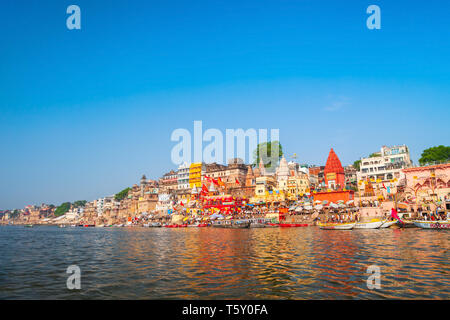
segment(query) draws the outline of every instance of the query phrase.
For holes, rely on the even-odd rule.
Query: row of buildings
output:
[[[360,159],[359,170],[351,165],[343,167],[335,151],[331,148],[325,166],[309,166],[300,164],[282,157],[275,171],[269,173],[261,159],[258,166],[249,165],[237,158],[229,160],[227,165],[215,163],[185,163],[165,174],[158,180],[147,179],[144,175],[138,184],[132,186],[124,198],[119,200],[113,195],[88,202],[84,206],[72,207],[63,217],[68,220],[82,220],[87,223],[100,222],[108,224],[118,221],[134,219],[141,215],[157,212],[167,214],[176,210],[201,211],[207,202],[209,208],[232,208],[231,202],[243,205],[283,206],[302,199],[326,200],[334,202],[338,200],[360,202],[364,200],[397,201],[396,195],[402,194],[402,200],[415,201],[428,201],[448,198],[450,190],[450,163],[424,167],[414,167],[407,145],[389,147],[383,146],[379,152],[372,153],[369,157]],[[30,221],[49,218],[54,207],[43,205],[38,207],[30,206],[25,208],[21,216]],[[3,220],[11,215],[9,211],[1,216]]]

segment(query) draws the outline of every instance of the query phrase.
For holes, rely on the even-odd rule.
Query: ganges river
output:
[[[249,229],[185,228],[176,229],[160,228],[97,228],[38,226],[31,228],[20,226],[0,226],[0,299],[450,299],[450,277],[449,254],[450,232],[442,230],[402,229],[359,230],[342,231],[322,230],[316,227]],[[81,272],[81,290],[68,290],[66,283],[69,275],[66,271],[69,265],[78,265]],[[380,289],[369,289],[367,285],[367,268],[373,264],[380,269]]]

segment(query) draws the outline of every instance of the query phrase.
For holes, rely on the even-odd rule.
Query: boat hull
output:
[[[279,224],[279,227],[306,227],[309,225],[307,224]]]
[[[359,222],[355,225],[354,229],[376,229],[381,227],[385,221],[377,220],[379,221],[365,222]]]
[[[220,228],[240,229],[246,228],[250,228],[250,222],[246,222],[244,223],[223,224],[213,224],[213,227]]]
[[[349,223],[335,224],[319,223],[318,225],[320,229],[331,230],[350,230],[354,228],[356,224],[356,222],[354,223]]]
[[[397,224],[398,221],[396,220],[392,221],[387,221],[380,226],[380,228],[388,228],[392,226],[393,225]]]
[[[412,222],[414,223],[414,225],[420,228],[425,229],[437,229],[450,230],[450,221],[430,221],[416,220]]]

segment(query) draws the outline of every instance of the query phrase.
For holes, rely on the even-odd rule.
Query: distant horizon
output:
[[[0,2],[0,35],[4,44],[0,57],[0,127],[2,156],[0,170],[0,209],[19,209],[31,204],[72,202],[81,199],[90,201],[119,191],[138,182],[143,173],[152,180],[177,167],[171,162],[171,135],[178,127],[193,131],[193,121],[202,120],[204,129],[213,128],[223,132],[227,129],[248,128],[279,129],[283,151],[287,157],[296,153],[298,163],[324,165],[331,147],[345,166],[380,149],[382,145],[407,145],[415,164],[425,148],[449,144],[448,119],[450,115],[450,53],[449,1],[435,1],[424,4],[404,0],[375,2],[381,8],[381,29],[371,30],[366,26],[368,1],[359,0],[339,2],[329,0],[282,2],[270,0],[222,1],[200,0],[195,3],[177,0],[160,2],[94,1],[81,0],[73,2],[46,0],[27,2],[26,6],[16,1]],[[66,25],[67,7],[74,3],[81,9],[81,30],[69,30]]]

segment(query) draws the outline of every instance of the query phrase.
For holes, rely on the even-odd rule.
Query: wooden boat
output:
[[[250,226],[251,222],[247,221],[231,221],[227,220],[229,221],[224,221],[213,223],[212,227],[223,228],[230,228],[235,229],[246,228],[250,228]]]
[[[405,220],[403,218],[401,223],[400,221],[398,225],[402,228],[415,228],[418,226],[414,224],[414,221],[410,220]]]
[[[375,229],[380,228],[383,223],[384,225],[385,220],[375,219],[373,219],[369,222],[357,222],[355,226],[354,225],[354,229]]]
[[[388,228],[398,223],[398,220],[395,220],[391,221],[387,220],[379,227],[382,228]]]
[[[428,221],[430,220],[414,220],[413,222],[417,227],[425,229],[439,229],[450,230],[450,221],[446,220]]]
[[[320,223],[319,221],[318,225],[320,229],[331,230],[350,230],[354,228],[356,224],[356,222],[342,223]]]
[[[148,227],[161,227],[161,223],[157,222],[152,222],[154,223],[150,223],[149,222]]]
[[[280,227],[306,227],[309,225],[307,224],[298,224],[286,223],[288,224],[284,223],[280,223],[279,226]]]
[[[87,225],[83,225],[83,227],[95,227],[95,225],[93,224],[85,224]]]
[[[26,224],[28,225],[24,225],[24,227],[33,227],[33,224]]]
[[[188,227],[206,227],[209,225],[206,223],[198,223],[196,224],[188,225]]]

